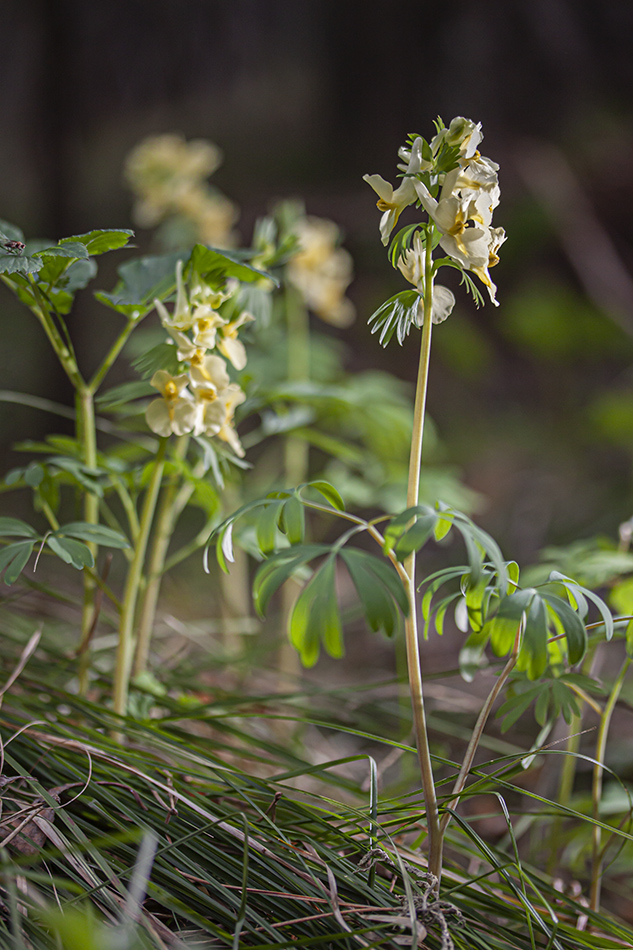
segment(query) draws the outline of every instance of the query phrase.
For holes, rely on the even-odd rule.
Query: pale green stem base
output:
[[[631,662],[633,658],[627,656],[618,676],[614,683],[602,714],[597,738],[592,787],[592,805],[593,817],[595,821],[599,821],[599,810],[602,792],[604,766],[607,739],[612,716]],[[600,904],[604,851],[601,847],[602,830],[598,825],[594,825],[592,839],[592,865],[590,899],[590,907],[592,911],[599,913]]]
[[[83,575],[83,598],[81,624],[81,635],[79,649],[79,696],[85,696],[88,688],[91,653],[89,639],[94,623],[96,585],[92,577],[84,570]],[[76,391],[77,435],[83,446],[83,455],[86,466],[91,469],[95,469],[97,465],[97,449],[93,394],[89,388],[82,387]],[[86,491],[84,495],[84,521],[95,526],[99,521],[99,499],[93,493]],[[91,542],[87,544],[96,559],[97,546]]]
[[[125,585],[120,622],[118,647],[117,651],[113,701],[114,711],[123,717],[127,711],[127,704],[130,676],[134,651],[134,630],[136,607],[146,550],[164,469],[167,439],[161,438],[150,480],[146,490],[140,522],[140,528],[132,561],[129,567]]]
[[[151,639],[154,627],[165,562],[176,522],[194,489],[190,484],[182,486],[179,492],[178,477],[175,473],[162,491],[155,523],[149,560],[146,576],[146,584],[138,624],[138,635],[133,673],[138,676],[147,670]],[[176,458],[181,459],[186,455],[190,437],[185,435],[179,439],[174,454]]]
[[[309,315],[301,294],[293,288],[287,288],[285,298],[287,329],[287,372],[289,381],[300,382],[310,378],[310,332]],[[280,623],[282,640],[277,659],[277,668],[281,675],[279,684],[282,690],[286,689],[289,682],[296,682],[301,674],[301,664],[299,655],[287,638],[288,624],[301,588],[291,577],[281,588],[281,610]],[[309,445],[305,440],[287,436],[284,448],[284,483],[286,487],[295,487],[307,481],[309,469]]]

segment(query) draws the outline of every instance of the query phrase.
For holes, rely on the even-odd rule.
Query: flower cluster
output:
[[[237,282],[228,280],[221,289],[211,286],[195,275],[187,289],[183,280],[182,261],[176,267],[177,295],[174,308],[171,314],[161,301],[155,299],[155,305],[163,326],[177,349],[178,361],[184,365],[184,372],[174,376],[165,370],[158,370],[151,379],[151,385],[160,391],[161,397],[152,401],[146,411],[146,420],[152,430],[162,436],[187,434],[215,436],[227,442],[236,454],[242,458],[244,452],[233,426],[235,408],[244,401],[245,395],[238,385],[230,381],[224,357],[239,371],[246,365],[246,351],[238,336],[238,329],[255,318],[244,310],[229,319],[219,313],[218,308],[236,294]],[[222,355],[214,354],[211,350],[218,350]]]
[[[133,211],[136,222],[143,227],[152,227],[167,218],[177,216],[184,218],[193,226],[196,238],[215,247],[230,247],[235,243],[232,229],[238,217],[237,209],[231,201],[205,181],[221,165],[222,153],[212,142],[201,140],[186,141],[178,135],[165,134],[145,139],[128,155],[125,168],[125,179],[138,197]]]
[[[292,229],[299,242],[299,250],[288,262],[286,270],[287,277],[291,284],[299,290],[308,308],[324,321],[340,327],[349,326],[354,319],[355,311],[353,304],[344,294],[353,278],[353,260],[348,251],[337,245],[340,237],[338,226],[332,221],[312,216],[302,216],[295,223]]]
[[[396,190],[379,175],[364,175],[365,179],[379,196],[377,207],[383,212],[380,224],[382,242],[386,245],[402,211],[411,204],[417,203],[425,209],[440,236],[439,244],[446,254],[462,268],[475,274],[487,288],[491,301],[497,306],[496,290],[488,270],[498,262],[498,250],[506,238],[503,228],[492,228],[492,215],[499,202],[498,165],[480,154],[478,149],[483,137],[480,125],[462,117],[455,117],[447,128],[439,121],[437,133],[429,143],[421,136],[413,134],[399,152],[402,182]],[[417,231],[415,241],[400,260],[399,266],[405,276],[422,292],[424,246]],[[445,288],[434,287],[434,298],[439,295],[438,312],[433,315],[434,322],[438,322],[450,313],[452,293]]]

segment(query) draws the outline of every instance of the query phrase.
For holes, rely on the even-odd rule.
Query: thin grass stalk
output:
[[[618,700],[632,658],[627,656],[613,685],[600,720],[596,747],[592,786],[592,813],[594,822],[599,822],[599,810],[602,793],[604,766],[607,739],[612,715]],[[602,871],[604,853],[601,848],[602,830],[598,824],[594,824],[592,835],[592,861],[590,899],[590,910],[599,913],[601,895]]]
[[[447,807],[450,809],[454,809],[464,788],[489,716],[495,703],[514,667],[517,659],[520,639],[520,627],[519,627],[511,655],[489,694],[481,710],[467,747],[461,768],[451,793],[451,799]],[[446,811],[440,822],[440,829],[443,836],[452,816],[450,811]]]
[[[130,676],[134,649],[134,628],[136,608],[146,550],[160,488],[165,462],[167,438],[161,438],[144,500],[141,516],[139,535],[137,539],[133,558],[128,570],[124,591],[119,631],[119,638],[116,661],[113,702],[114,712],[121,716],[126,715]]]
[[[407,576],[407,591],[409,602],[409,614],[405,621],[405,637],[407,653],[407,662],[417,749],[420,768],[429,842],[428,870],[437,878],[438,886],[442,868],[443,839],[440,827],[436,792],[430,750],[425,711],[418,633],[415,574],[416,558],[414,551],[403,563]],[[410,457],[407,496],[407,507],[418,505],[423,436],[430,360],[432,324],[432,236],[430,231],[426,239],[425,271],[424,318],[414,411],[414,421]]]
[[[168,549],[178,517],[193,491],[191,486],[181,486],[188,489],[184,504],[176,505],[176,498],[179,487],[179,475],[174,471],[162,491],[155,522],[146,578],[147,582],[145,587],[138,625],[138,635],[133,672],[136,677],[147,670],[151,638],[154,627],[158,601]],[[178,439],[174,454],[176,460],[181,460],[185,457],[190,439],[187,434]]]

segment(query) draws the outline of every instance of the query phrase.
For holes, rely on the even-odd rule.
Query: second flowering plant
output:
[[[321,645],[334,657],[344,655],[343,627],[336,589],[336,576],[341,567],[347,571],[359,597],[369,628],[392,635],[404,626],[408,675],[428,837],[428,866],[433,893],[439,892],[446,827],[465,789],[486,722],[497,699],[515,668],[535,681],[551,670],[558,676],[582,661],[588,642],[584,622],[588,597],[599,607],[608,631],[613,628],[608,608],[594,595],[567,578],[553,576],[538,588],[521,588],[517,563],[504,560],[497,543],[465,515],[439,500],[432,506],[419,503],[421,458],[433,326],[446,320],[455,306],[454,292],[435,281],[441,267],[456,268],[478,304],[484,302],[478,283],[482,284],[496,306],[496,288],[489,275],[505,237],[504,229],[492,225],[500,195],[497,164],[480,153],[482,125],[458,116],[447,127],[439,119],[431,141],[412,134],[398,153],[401,182],[396,188],[378,174],[363,176],[379,197],[380,233],[390,260],[412,287],[387,300],[368,320],[384,346],[395,336],[402,346],[413,329],[422,329],[405,511],[367,520],[347,512],[338,492],[322,480],[300,484],[249,503],[225,520],[213,534],[219,563],[225,569],[233,557],[232,527],[243,514],[256,521],[257,540],[265,559],[254,579],[254,604],[263,615],[274,595],[289,578],[302,579],[303,587],[288,618],[288,636],[307,666],[316,663]],[[441,632],[444,616],[452,606],[459,628],[468,634],[460,659],[464,677],[473,678],[487,646],[507,660],[481,710],[451,792],[440,802],[433,766],[425,709],[418,619]],[[452,532],[462,536],[469,564],[448,567],[424,579],[416,574],[416,552],[429,542],[442,540]],[[333,543],[307,543],[305,515],[309,511],[329,512],[347,523],[346,531]],[[425,217],[392,233],[404,209],[416,205]],[[380,550],[379,555],[349,544],[363,532]]]

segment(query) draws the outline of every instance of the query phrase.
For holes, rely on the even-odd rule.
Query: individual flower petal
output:
[[[192,315],[187,296],[182,274],[183,268],[183,261],[178,261],[176,265],[176,273],[177,295],[175,308],[171,315],[163,303],[157,299],[154,300],[154,304],[164,327],[169,330],[171,328],[182,330],[189,330],[192,324]]]
[[[195,433],[197,435],[204,434],[211,436],[216,435],[225,423],[226,417],[226,406],[222,399],[223,390],[219,393],[214,387],[201,387],[194,390],[197,411]]]
[[[173,376],[168,372],[164,370],[159,370],[155,372],[150,381],[150,385],[159,390],[165,399],[173,399],[179,396],[189,382],[189,377],[185,374],[181,374],[177,376]]]
[[[228,443],[238,457],[243,457],[245,453],[243,448],[233,426],[233,418],[236,407],[244,401],[246,397],[243,391],[235,384],[231,384],[222,398],[223,398],[226,413],[224,422],[217,434],[219,438]]]
[[[239,372],[246,366],[247,360],[246,349],[240,340],[236,338],[227,336],[223,337],[218,340],[218,348],[223,355],[227,358]]]
[[[240,315],[235,319],[223,325],[220,329],[220,337],[217,343],[217,347],[238,371],[243,369],[246,365],[247,359],[246,351],[244,346],[237,338],[237,334],[240,327],[249,322],[253,322],[255,318],[247,311],[242,311]]]
[[[213,349],[216,344],[217,329],[226,324],[226,321],[215,311],[208,305],[201,305],[193,312],[192,327],[193,343],[198,347],[209,349]]]
[[[444,322],[453,310],[455,303],[455,298],[453,293],[447,288],[441,285],[434,284],[432,290],[432,320],[433,324],[438,324]]]
[[[432,168],[432,162],[424,159],[422,156],[422,150],[423,140],[421,136],[417,136],[414,140],[410,148],[401,147],[398,152],[399,157],[403,159],[403,163],[397,165],[398,169],[405,173],[405,175],[415,175]]]
[[[458,146],[461,154],[464,158],[472,158],[483,138],[481,123],[476,125],[472,120],[459,116],[452,119],[449,127],[441,130],[431,141],[431,149],[435,156],[443,142],[452,147]]]
[[[220,356],[210,355],[203,355],[203,351],[199,349],[190,360],[190,376],[194,387],[213,387],[217,390],[227,389],[230,381],[224,360]]]
[[[396,190],[379,175],[364,175],[363,178],[379,196],[377,204],[378,209],[383,212],[379,227],[383,245],[387,245],[391,233],[402,211],[416,200],[416,192],[414,186],[414,179],[406,177]]]
[[[196,407],[192,399],[181,397],[173,398],[160,398],[152,401],[146,409],[145,418],[150,429],[161,436],[168,436],[172,433],[179,436],[193,431],[196,424]]]
[[[506,235],[503,228],[491,229],[489,233],[488,256],[487,262],[483,265],[471,268],[473,272],[477,275],[487,288],[491,301],[496,306],[500,305],[496,299],[496,286],[491,279],[488,270],[499,262],[498,252],[499,248],[506,241]]]

